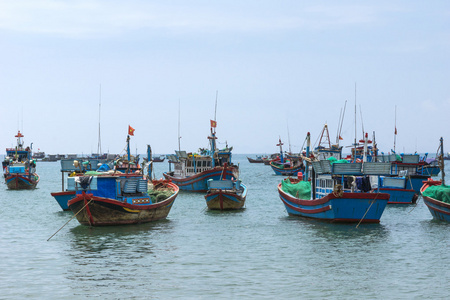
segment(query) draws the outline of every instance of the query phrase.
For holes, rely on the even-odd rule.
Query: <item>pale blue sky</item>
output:
[[[220,142],[234,147],[236,153],[270,153],[275,151],[279,135],[287,146],[287,123],[293,151],[299,151],[308,130],[312,135],[312,142],[316,141],[324,123],[328,123],[334,141],[341,109],[348,99],[343,129],[343,145],[350,145],[354,138],[355,82],[357,87],[358,140],[362,137],[360,121],[361,108],[365,130],[371,134],[375,131],[380,150],[387,152],[393,147],[395,110],[397,105],[397,151],[435,153],[440,135],[444,137],[446,152],[450,150],[450,133],[448,117],[450,110],[450,1],[99,1],[94,0],[78,1],[25,0],[21,1],[0,1],[0,88],[1,116],[0,149],[14,145],[17,129],[23,129],[25,143],[48,153],[88,153],[97,151],[99,90],[102,86],[101,132],[103,152],[119,153],[124,147],[128,124],[136,129],[131,148],[144,153],[146,144],[151,144],[155,153],[171,153],[177,148],[178,100],[181,104],[181,142],[183,150],[192,151],[208,146],[209,120],[214,117],[214,101],[218,90],[217,133]]]

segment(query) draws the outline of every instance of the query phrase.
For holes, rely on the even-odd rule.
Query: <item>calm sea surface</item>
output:
[[[450,224],[434,221],[420,197],[417,205],[387,206],[379,224],[363,225],[339,225],[289,217],[277,193],[277,185],[283,177],[275,176],[269,166],[248,163],[245,155],[234,155],[234,161],[240,164],[242,181],[248,186],[246,209],[240,212],[220,213],[207,211],[203,194],[180,192],[167,220],[149,224],[92,228],[80,225],[75,218],[49,241],[46,240],[72,217],[72,213],[62,211],[49,192],[61,190],[60,162],[38,162],[37,170],[41,177],[38,189],[31,191],[7,191],[3,178],[0,184],[0,299],[42,298],[73,299],[169,299],[173,298],[192,299],[240,299],[244,298],[263,299],[286,298],[309,299],[333,298],[338,299],[448,299],[450,295]],[[158,179],[168,168],[168,163],[155,163],[155,172]],[[450,174],[449,164],[446,173]]]

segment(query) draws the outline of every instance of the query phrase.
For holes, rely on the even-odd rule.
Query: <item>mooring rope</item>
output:
[[[379,194],[380,193],[376,193],[376,197],[375,197],[370,205],[361,219],[357,225],[356,228],[358,228],[361,223],[370,209],[373,204],[377,198]]]
[[[74,218],[91,202],[93,201],[93,198],[82,207],[84,208],[82,208],[70,219],[60,228],[50,237],[49,237],[47,241],[48,241],[54,236],[64,227]]]

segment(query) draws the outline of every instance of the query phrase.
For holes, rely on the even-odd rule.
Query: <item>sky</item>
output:
[[[341,145],[345,147],[353,143],[356,129],[358,141],[366,131],[372,139],[374,132],[379,149],[387,154],[396,145],[397,152],[436,152],[440,137],[444,137],[444,152],[450,151],[450,129],[448,115],[450,111],[450,1],[271,1],[259,0],[237,1],[138,1],[77,0],[73,1],[33,0],[0,0],[0,149],[16,145],[16,131],[21,130],[26,145],[33,143],[33,149],[52,154],[97,153],[100,130],[102,152],[121,153],[125,147],[128,126],[135,128],[135,135],[131,137],[132,152],[145,153],[147,144],[151,145],[154,153],[171,153],[178,148],[178,124],[180,124],[181,148],[189,152],[207,147],[211,119],[217,118],[218,147],[233,146],[233,153],[274,153],[280,137],[287,151],[299,152],[304,143],[307,132],[311,132],[311,144],[315,147],[324,124],[328,124],[331,141],[335,142],[342,113]]]

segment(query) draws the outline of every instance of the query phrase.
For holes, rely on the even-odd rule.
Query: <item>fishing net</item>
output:
[[[310,182],[306,181],[301,181],[297,183],[293,183],[287,178],[282,181],[282,190],[287,193],[297,198],[302,199],[308,200],[311,199],[311,186]]]
[[[337,163],[347,163],[349,162],[345,159],[336,160],[338,159],[332,156],[327,159],[330,163],[330,164]]]
[[[159,189],[149,190],[150,191],[148,193],[151,198],[153,204],[154,203],[160,202],[170,197],[174,192],[172,189],[168,188],[163,188]]]
[[[432,198],[450,204],[450,186],[444,185],[436,185],[428,187],[422,194],[424,196]]]

